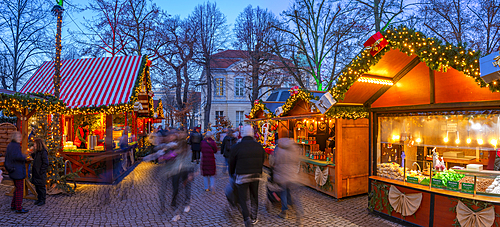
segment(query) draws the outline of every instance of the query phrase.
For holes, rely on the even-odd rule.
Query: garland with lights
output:
[[[263,102],[263,101],[259,99],[254,101],[254,104],[249,114],[245,116],[249,119],[253,119],[257,117],[256,114],[257,116],[258,111],[262,110],[265,118],[271,118],[275,117],[274,112],[267,108]]]
[[[33,110],[41,110],[53,113],[59,113],[63,112],[66,108],[65,104],[54,96],[49,94],[34,93],[22,94],[24,93],[6,94],[0,93],[0,109],[5,110],[4,113],[6,116],[10,116],[14,115],[11,110],[17,110],[26,109],[30,111]]]
[[[359,107],[338,106],[335,106],[331,108],[325,113],[325,117],[330,118],[336,118],[351,119],[368,118],[369,114],[369,111],[364,107],[359,106]]]
[[[480,52],[469,49],[462,45],[454,46],[432,37],[427,37],[422,33],[400,25],[398,28],[391,28],[380,33],[388,40],[388,45],[377,54],[372,56],[369,49],[365,49],[352,60],[350,64],[345,67],[341,73],[337,82],[337,86],[330,91],[336,100],[343,99],[345,94],[352,84],[357,81],[360,76],[369,71],[372,66],[376,65],[386,52],[392,49],[398,49],[409,56],[414,54],[431,69],[436,71],[445,72],[451,67],[465,74],[466,76],[474,78],[478,85],[482,87],[489,87],[491,91],[500,91],[500,83],[494,82],[487,84],[480,78],[479,67],[479,62]]]
[[[278,116],[283,116],[287,114],[290,110],[292,110],[295,105],[299,99],[300,99],[308,103],[311,101],[309,100],[318,100],[318,97],[315,97],[310,91],[301,89],[299,89],[295,92],[294,93],[296,94],[293,94],[286,100],[284,105],[282,107],[283,112]]]

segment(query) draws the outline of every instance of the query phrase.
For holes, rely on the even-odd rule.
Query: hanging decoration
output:
[[[373,35],[364,43],[364,47],[368,50],[369,50],[371,55],[374,56],[378,53],[386,46],[387,46],[388,42],[380,32],[377,32],[377,33]]]
[[[331,106],[335,104],[336,102],[336,101],[332,96],[331,94],[327,92],[317,101],[315,100],[311,100],[319,111],[323,114],[329,110]]]
[[[309,120],[305,123],[307,123],[307,132],[311,134],[316,134],[317,126],[316,121],[314,120]]]
[[[395,186],[391,185],[389,191],[389,200],[390,204],[394,210],[395,211],[403,216],[408,216],[412,215],[417,211],[421,204],[422,198],[422,193],[419,193],[405,194],[399,191]]]
[[[458,200],[458,203],[456,209],[456,213],[457,213],[456,217],[458,221],[462,227],[488,227],[493,226],[495,219],[495,213],[494,206],[491,206],[480,211],[476,212],[473,211],[465,205],[462,201]]]
[[[320,166],[316,166],[315,173],[315,180],[318,185],[321,186],[325,185],[328,179],[328,168],[324,168],[326,169],[322,171],[319,167]]]

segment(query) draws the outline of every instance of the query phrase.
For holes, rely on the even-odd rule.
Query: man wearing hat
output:
[[[74,143],[78,148],[82,149],[86,149],[87,147],[87,141],[86,139],[88,135],[89,130],[88,128],[89,124],[86,122],[85,122],[80,126],[78,127],[75,138]]]

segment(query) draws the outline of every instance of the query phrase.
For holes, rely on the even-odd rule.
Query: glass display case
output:
[[[498,143],[500,139],[500,114],[465,114],[447,115],[443,114],[431,115],[427,113],[425,116],[387,116],[381,115],[378,119],[377,145],[376,150],[377,156],[376,176],[437,188],[466,193],[490,195],[500,195],[500,171],[494,165]]]

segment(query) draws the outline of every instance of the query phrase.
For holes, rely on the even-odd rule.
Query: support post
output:
[[[109,114],[108,114],[106,116],[106,129],[105,150],[108,151],[112,151],[113,149],[113,142],[114,144],[113,137],[113,115]]]

